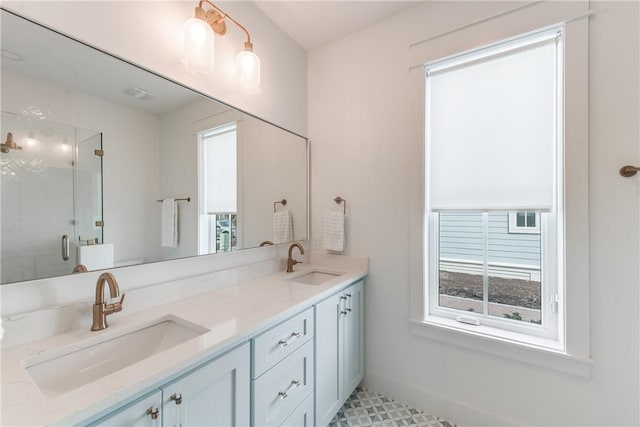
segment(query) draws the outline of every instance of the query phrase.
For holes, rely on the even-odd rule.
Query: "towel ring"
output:
[[[273,208],[274,214],[276,211],[276,205],[279,204],[283,204],[281,205],[286,206],[287,204],[287,200],[283,198],[282,200],[276,201],[273,204]]]
[[[346,207],[347,201],[340,196],[338,196],[333,200],[338,204],[343,203],[343,214],[347,215],[346,214]]]

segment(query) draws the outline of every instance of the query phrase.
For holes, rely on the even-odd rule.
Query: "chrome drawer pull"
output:
[[[295,339],[299,338],[302,334],[301,332],[293,332],[290,337],[286,340],[279,340],[278,343],[281,347],[286,347],[288,344],[289,346],[289,340]]]
[[[289,393],[299,386],[301,382],[297,380],[293,380],[290,386],[284,391],[280,391],[277,396],[281,399],[286,399],[284,398],[288,397],[288,393]]]

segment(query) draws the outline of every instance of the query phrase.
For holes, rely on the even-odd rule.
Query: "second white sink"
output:
[[[305,274],[289,279],[289,281],[305,284],[312,285],[320,285],[345,273],[340,272],[335,272],[315,270]]]
[[[25,368],[45,395],[52,396],[64,393],[96,380],[205,333],[210,330],[174,316],[169,315],[153,321],[111,334],[107,333],[80,342],[74,345],[50,351],[30,358],[24,361]]]

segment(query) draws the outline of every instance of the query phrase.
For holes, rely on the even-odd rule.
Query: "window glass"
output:
[[[488,263],[488,314],[496,317],[533,323],[541,323],[541,234],[510,234],[508,225],[509,217],[508,212],[490,212],[488,216],[488,243],[487,247]],[[528,212],[526,215],[527,225],[530,217]]]
[[[484,241],[482,220],[482,213],[472,212],[444,212],[439,214],[439,306],[471,312],[482,313],[484,294]]]
[[[509,234],[509,212],[439,212],[438,298],[440,307],[519,321],[541,324],[541,234]],[[522,214],[523,222],[527,215]]]

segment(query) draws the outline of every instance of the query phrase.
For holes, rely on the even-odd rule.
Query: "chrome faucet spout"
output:
[[[303,262],[293,259],[293,250],[294,248],[298,248],[300,252],[301,256],[305,254],[303,246],[299,243],[292,243],[288,249],[287,270],[285,270],[289,273],[294,271],[293,266],[297,264]]]
[[[96,284],[96,288],[95,301],[93,307],[93,320],[91,330],[94,331],[102,330],[108,327],[106,316],[113,313],[118,312],[122,310],[122,305],[125,295],[124,293],[122,294],[119,302],[108,304],[107,305],[104,299],[104,289],[105,283],[108,285],[109,289],[110,298],[116,298],[120,296],[119,287],[116,279],[111,273],[105,272],[100,275]]]

